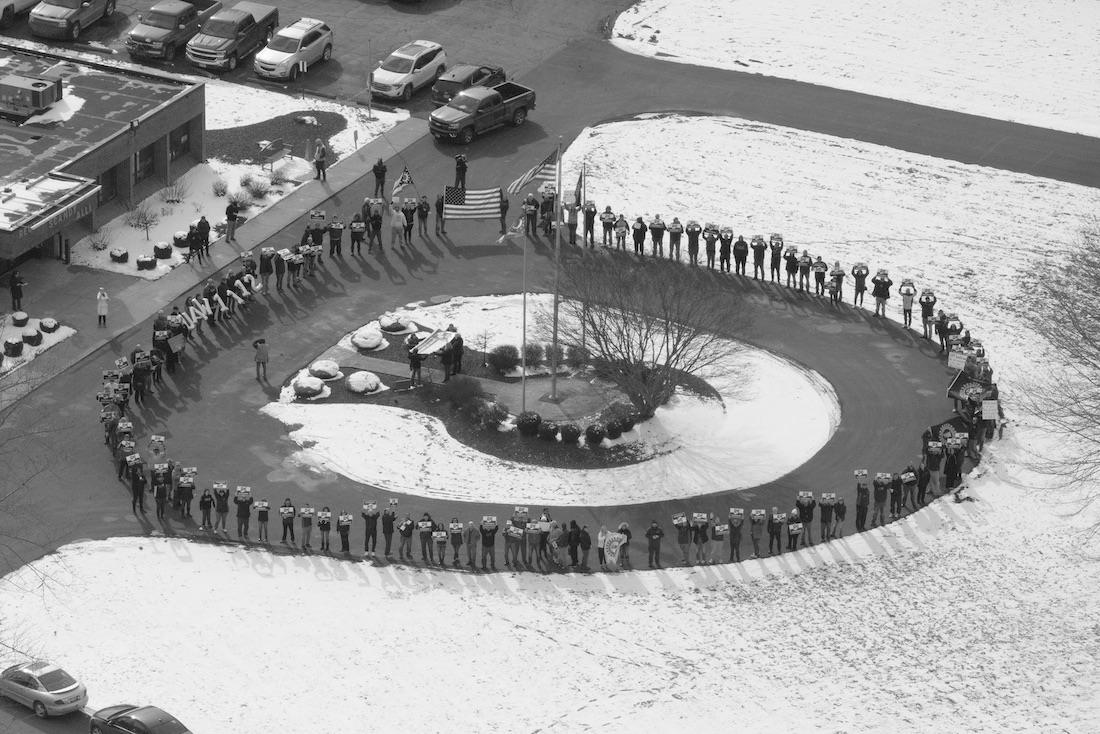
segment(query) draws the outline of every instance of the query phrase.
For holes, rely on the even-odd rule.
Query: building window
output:
[[[117,167],[112,167],[99,175],[96,179],[96,183],[101,187],[97,197],[99,205],[115,199],[118,193],[117,178]]]
[[[185,123],[171,132],[169,135],[169,144],[170,160],[175,161],[184,156],[190,153],[190,123]]]
[[[134,168],[133,170],[135,183],[140,182],[149,178],[154,174],[154,150],[153,145],[149,145],[134,155]]]

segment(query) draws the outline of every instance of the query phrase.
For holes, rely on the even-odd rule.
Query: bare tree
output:
[[[1100,505],[1100,304],[1096,302],[1095,289],[1100,280],[1100,219],[1091,218],[1081,228],[1079,246],[1064,263],[1048,266],[1039,276],[1040,307],[1035,310],[1037,325],[1053,348],[1055,360],[1062,367],[1062,376],[1028,385],[1021,398],[1025,405],[1063,439],[1068,451],[1060,455],[1039,460],[1034,467],[1046,474],[1060,479],[1059,488],[1071,490],[1078,513]],[[1100,523],[1094,523],[1093,532],[1100,532]]]
[[[598,374],[617,384],[643,418],[649,418],[670,399],[686,375],[702,376],[727,363],[745,348],[737,338],[746,334],[752,320],[740,290],[731,288],[728,279],[654,258],[641,259],[586,257],[563,260],[560,275],[561,311],[558,340],[563,347],[584,353]],[[539,315],[540,338],[549,341],[547,315]]]

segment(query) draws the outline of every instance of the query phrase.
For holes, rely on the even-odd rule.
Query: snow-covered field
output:
[[[377,730],[406,727],[415,718],[415,731],[716,731],[735,721],[741,730],[804,732],[1092,732],[1100,714],[1100,639],[1100,566],[1084,555],[1068,523],[1010,480],[1027,478],[1016,463],[1020,449],[1009,439],[992,448],[996,472],[974,480],[974,503],[941,502],[886,528],[782,557],[727,566],[599,575],[469,574],[354,564],[317,556],[294,557],[159,538],[131,538],[73,544],[0,582],[4,627],[21,633],[23,645],[79,674],[90,690],[90,708],[126,701],[154,703],[174,713],[196,733],[267,734],[274,720],[286,731],[336,731],[351,721],[369,721]]]
[[[1100,42],[1100,6],[1093,0],[930,0],[907,0],[885,3],[868,0],[643,0],[617,17],[612,42],[628,51],[678,62],[774,76],[1093,136],[1100,135]]]
[[[601,505],[639,503],[751,487],[776,479],[809,459],[832,435],[840,421],[840,407],[830,385],[818,374],[762,350],[749,350],[713,366],[712,385],[722,397],[721,403],[680,395],[638,428],[637,442],[652,459],[604,470],[567,470],[506,461],[474,450],[450,437],[440,420],[419,412],[382,404],[323,404],[323,400],[291,402],[292,391],[285,389],[282,401],[264,406],[262,412],[294,427],[289,436],[304,448],[292,457],[298,463],[321,466],[362,483],[415,496],[504,504]],[[519,344],[521,317],[520,296],[464,298],[407,312],[416,322],[443,328],[452,323],[469,338],[486,331],[516,340],[499,343]],[[528,296],[530,310],[537,311],[552,301],[546,293]],[[738,385],[730,384],[723,375],[750,375]]]

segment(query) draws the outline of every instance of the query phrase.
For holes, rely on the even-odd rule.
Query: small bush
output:
[[[610,420],[606,426],[606,435],[608,439],[618,439],[622,434],[622,428],[619,420]]]
[[[214,223],[213,228],[213,238],[216,239],[223,236],[227,233],[228,228],[227,224],[224,220]]]
[[[272,172],[270,176],[270,184],[276,187],[283,186],[290,183],[290,179],[279,169]]]
[[[541,422],[541,416],[535,412],[531,411],[526,411],[519,415],[516,422],[517,428],[522,435],[529,436],[534,436],[538,433]]]
[[[486,357],[489,367],[500,373],[508,372],[517,368],[520,364],[520,357],[518,349],[514,346],[510,345],[501,345],[492,349]]]
[[[597,423],[588,426],[585,431],[585,441],[591,445],[599,445],[607,435],[604,425]]]
[[[228,201],[237,205],[241,210],[245,210],[251,206],[251,196],[245,191],[237,191],[228,195]]]
[[[176,204],[181,203],[189,196],[191,189],[190,185],[181,179],[166,185],[160,192],[160,197],[164,202]]]
[[[157,210],[152,207],[148,202],[142,201],[128,210],[124,216],[124,222],[127,226],[144,230],[148,241],[150,228],[157,225],[160,220],[160,216]]]
[[[494,401],[482,399],[478,404],[475,414],[475,417],[482,427],[489,429],[497,429],[507,418],[509,413],[506,407]]]
[[[620,427],[621,432],[626,433],[633,430],[637,422],[637,416],[634,414],[621,417],[617,421]]]
[[[538,437],[544,440],[551,441],[556,440],[559,430],[558,425],[552,421],[543,421],[538,428]]]
[[[116,234],[114,229],[110,228],[99,228],[89,236],[89,240],[94,250],[99,251],[106,250],[114,240]]]
[[[565,423],[560,426],[560,431],[562,443],[569,444],[575,444],[579,441],[581,434],[581,430],[576,424],[570,423]]]
[[[480,402],[484,400],[486,394],[479,381],[470,377],[459,375],[441,384],[439,391],[441,397],[455,409],[476,412]]]
[[[259,200],[264,198],[270,193],[270,185],[265,181],[261,179],[255,179],[245,188],[252,198]]]
[[[212,188],[213,194],[217,197],[222,197],[227,195],[228,191],[228,186],[227,182],[219,178],[212,181]]]
[[[255,180],[250,173],[245,173],[240,176],[239,184],[242,188],[246,189],[253,185]]]
[[[571,368],[575,370],[582,368],[589,363],[589,355],[586,349],[576,346],[569,346],[566,352],[566,364]]]
[[[543,346],[537,343],[528,343],[524,350],[526,365],[528,368],[539,365],[543,360],[544,353]]]

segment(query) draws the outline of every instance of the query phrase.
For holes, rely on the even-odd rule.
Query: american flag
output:
[[[534,181],[556,182],[558,163],[557,156],[558,150],[556,149],[540,163],[515,180],[508,188],[508,194],[513,195],[518,194],[522,188]]]
[[[444,197],[444,220],[461,219],[499,219],[501,215],[501,191],[499,187],[485,190],[468,190],[461,188],[446,186]]]

